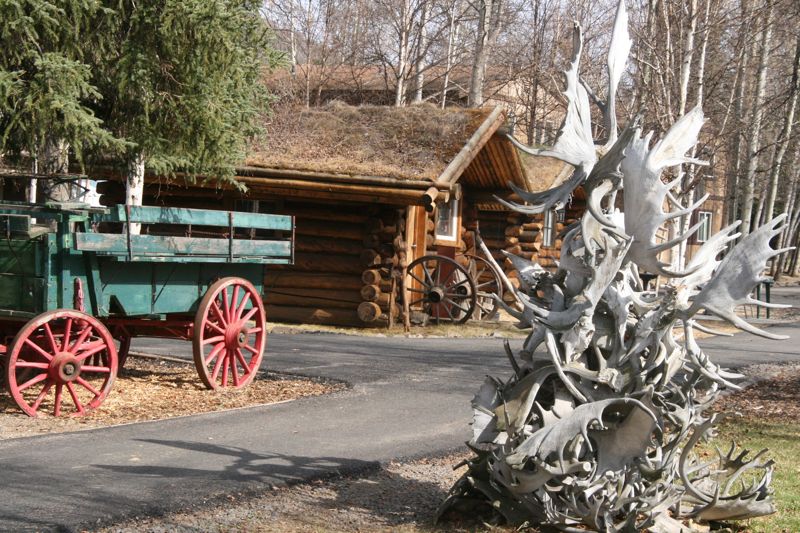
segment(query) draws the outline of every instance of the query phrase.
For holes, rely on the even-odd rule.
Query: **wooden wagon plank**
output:
[[[204,226],[229,226],[229,212],[186,208],[143,206],[131,206],[130,218],[131,222],[150,224],[188,224]],[[289,231],[292,229],[292,216],[239,212],[233,212],[233,226],[239,228],[266,229]],[[100,217],[101,220],[109,222],[126,222],[125,206],[121,205],[111,206],[108,214]]]
[[[229,239],[216,239],[172,236],[130,235],[130,255],[141,255],[145,254],[164,255],[190,254],[194,256],[228,256],[231,251]],[[75,233],[75,245],[77,250],[116,254],[128,254],[128,236],[124,234],[90,233]],[[291,257],[291,241],[233,239],[232,244],[232,256],[242,256]]]

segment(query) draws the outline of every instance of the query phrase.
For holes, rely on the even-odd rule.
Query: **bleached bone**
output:
[[[649,149],[652,133],[642,138],[638,130],[625,152],[625,158],[621,164],[625,205],[625,227],[634,240],[629,253],[631,259],[641,268],[653,273],[673,277],[684,277],[692,272],[677,273],[666,270],[668,264],[658,260],[658,254],[683,242],[699,229],[699,225],[663,245],[656,242],[657,232],[666,221],[688,213],[664,212],[663,208],[668,192],[677,185],[677,180],[665,185],[661,180],[661,174],[665,168],[687,162],[697,162],[683,155],[697,142],[699,131],[704,121],[702,111],[698,106],[679,119],[653,148]],[[689,213],[701,205],[707,199],[707,194],[688,209]]]
[[[730,322],[738,328],[763,337],[779,340],[789,337],[775,334],[754,327],[735,314],[736,306],[748,304],[782,308],[791,306],[776,304],[769,304],[755,299],[750,295],[757,285],[769,279],[763,275],[768,259],[793,249],[793,247],[775,250],[770,245],[770,241],[782,232],[787,215],[783,213],[743,238],[723,260],[714,276],[694,298],[691,306],[685,313],[685,317],[691,317],[701,309],[705,309],[713,314]]]

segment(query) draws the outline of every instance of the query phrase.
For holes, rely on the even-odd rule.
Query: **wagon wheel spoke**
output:
[[[446,288],[450,289],[453,289],[469,283],[469,279],[463,279],[455,284],[448,287]]]
[[[250,373],[250,366],[246,360],[241,350],[242,349],[237,349],[236,352],[236,357],[242,366],[246,375]]]
[[[99,373],[103,373],[107,374],[112,372],[110,367],[90,365],[85,365],[80,368],[82,372]]]
[[[237,369],[237,363],[235,353],[239,351],[237,348],[234,353],[229,358],[230,368],[234,386],[239,387],[239,377]]]
[[[34,342],[29,338],[24,339],[24,344],[32,348],[48,361],[51,361],[53,358],[53,356],[42,349],[39,345]]]
[[[56,383],[55,397],[54,402],[54,416],[56,417],[60,416],[61,411],[61,407],[63,392],[63,383]]]
[[[98,397],[102,394],[97,389],[82,377],[78,376],[76,379],[76,382],[83,387],[93,394],[96,397]]]
[[[59,351],[57,342],[51,329],[49,323],[45,323],[44,326],[45,333],[49,341],[51,346],[51,350],[55,353]]]
[[[214,347],[207,358],[205,360],[205,364],[206,366],[210,364],[219,354],[224,348],[224,344],[221,343]]]
[[[83,347],[82,351],[78,352],[76,355],[76,359],[80,362],[84,361],[89,357],[93,355],[98,354],[106,349],[106,343],[102,340],[98,340]]]
[[[241,317],[245,309],[248,302],[250,301],[251,297],[249,293],[250,292],[246,292],[243,297],[241,302],[237,309],[236,314],[237,317]]]
[[[63,335],[61,351],[67,351],[69,346],[69,340],[71,336],[71,332],[73,323],[73,320],[72,316],[68,316],[64,328],[64,335]]]
[[[211,381],[216,382],[218,375],[223,363],[224,363],[226,358],[226,354],[221,357],[218,357],[213,369],[211,376]]]
[[[228,378],[229,366],[228,361],[230,357],[230,353],[227,349],[223,358],[221,358],[224,362],[222,367],[222,371],[221,384],[223,387],[227,386]]]
[[[424,301],[426,301],[426,298],[424,297],[411,301],[408,306],[412,306]]]
[[[258,349],[248,344],[246,344],[242,347],[255,355],[259,354]]]
[[[225,331],[225,330],[213,322],[208,322],[207,321],[206,326],[214,330],[218,333],[224,335]]]
[[[410,292],[417,293],[425,294],[426,292],[426,291],[422,289],[410,288],[410,286],[407,290]]]
[[[247,322],[254,316],[257,311],[258,313],[258,308],[255,308],[255,307],[250,310],[242,317],[241,322]]]
[[[219,306],[221,310],[223,319],[227,325],[230,321],[230,318],[228,314],[227,293],[227,287],[220,292],[219,297]]]
[[[435,285],[435,283],[431,274],[427,267],[423,264],[423,270],[425,277],[427,280],[427,282],[422,284],[431,287]]]
[[[264,330],[260,327],[254,327],[248,329],[248,334],[254,334],[262,332]]]
[[[240,286],[235,284],[232,296],[229,305],[230,305],[229,316],[231,318],[231,322],[235,322],[237,317],[236,312],[238,308],[238,301]]]
[[[449,303],[457,308],[465,314],[469,313],[469,308],[465,308],[460,305],[450,298],[445,298],[445,302]],[[452,314],[451,317],[452,319]]]
[[[78,412],[78,413],[83,414],[85,409],[79,400],[73,385],[70,381],[66,385],[69,393]]]
[[[427,282],[424,281],[414,274],[413,272],[409,271],[408,273],[411,278],[412,278],[423,286],[429,286]],[[427,273],[427,272],[423,267],[423,271]]]
[[[74,351],[80,347],[85,342],[92,330],[91,326],[87,324],[87,326],[79,333],[78,337],[75,342],[68,348],[72,351]]]
[[[52,387],[52,382],[48,381],[43,387],[40,392],[37,396],[34,402],[31,406],[34,411],[37,411],[45,398]]]
[[[47,379],[48,375],[45,371],[32,378],[19,386],[18,389],[19,391],[23,391],[38,383],[39,383]]]
[[[228,322],[223,316],[223,314],[217,302],[213,300],[211,304],[211,309],[217,317],[222,327],[227,326]],[[207,322],[210,323],[212,322]]]
[[[225,336],[223,335],[220,335],[216,336],[203,339],[202,342],[203,345],[211,343],[217,343],[225,340]]]
[[[16,367],[21,368],[32,368],[43,369],[45,370],[49,368],[49,364],[47,363],[36,362],[24,361],[17,361]]]

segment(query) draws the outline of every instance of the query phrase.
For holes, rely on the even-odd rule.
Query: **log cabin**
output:
[[[413,285],[406,283],[406,266],[429,253],[453,258],[475,249],[474,230],[477,226],[496,260],[513,276],[501,249],[554,266],[560,229],[577,214],[567,211],[564,219],[557,216],[527,218],[506,209],[495,197],[519,201],[507,185],[511,182],[527,191],[546,190],[568,175],[559,161],[520,154],[507,138],[507,116],[501,107],[470,109],[418,105],[407,107],[353,106],[335,102],[318,108],[278,109],[266,119],[264,138],[254,143],[245,161],[236,170],[234,184],[146,174],[143,204],[181,207],[216,208],[294,215],[296,251],[292,266],[268,266],[264,298],[270,321],[363,327],[384,327],[401,322],[415,310],[402,308]],[[124,178],[117,170],[99,170],[101,203],[111,205],[124,202]]]

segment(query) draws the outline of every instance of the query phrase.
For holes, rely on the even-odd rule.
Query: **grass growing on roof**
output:
[[[399,179],[436,179],[489,114],[491,109],[439,108],[429,103],[401,108],[382,106],[352,106],[338,102],[331,102],[323,106],[311,108],[287,106],[275,110],[266,120],[267,135],[261,140],[247,160],[247,164],[272,168],[391,177]]]

